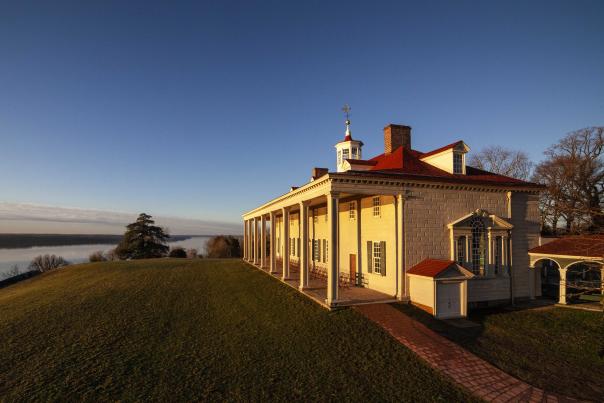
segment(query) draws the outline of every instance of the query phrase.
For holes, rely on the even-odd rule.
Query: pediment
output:
[[[506,220],[487,211],[482,209],[478,209],[473,212],[466,215],[448,224],[448,228],[465,229],[471,229],[473,224],[477,219],[482,221],[485,228],[505,230],[511,230],[514,226]]]
[[[437,275],[434,279],[443,280],[463,277],[466,278],[472,278],[475,276],[470,271],[457,264],[453,264]]]

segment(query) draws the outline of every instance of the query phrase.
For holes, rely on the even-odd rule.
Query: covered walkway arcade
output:
[[[604,235],[584,235],[561,238],[529,250],[530,267],[535,269],[535,283],[535,288],[540,287],[544,289],[549,285],[558,286],[558,304],[569,304],[572,295],[581,293],[604,294]]]

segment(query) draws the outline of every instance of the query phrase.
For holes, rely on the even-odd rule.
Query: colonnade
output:
[[[290,216],[293,211],[299,211],[300,233],[299,290],[308,289],[310,260],[309,256],[309,212],[310,200],[304,200],[292,205],[284,206],[278,209],[269,211],[259,215],[250,217],[244,220],[244,245],[243,250],[244,260],[274,274],[279,272],[277,266],[276,223],[277,217],[281,217],[283,223],[281,249],[282,262],[281,273],[283,280],[290,280]],[[340,194],[336,192],[330,192],[325,195],[327,204],[328,226],[328,260],[326,305],[335,306],[338,300],[339,255],[338,232],[338,217]],[[270,229],[267,237],[267,220],[270,224]]]

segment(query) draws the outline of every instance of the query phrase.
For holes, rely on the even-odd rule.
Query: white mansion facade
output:
[[[384,153],[370,159],[362,159],[362,142],[352,139],[347,121],[346,137],[336,145],[336,172],[316,167],[309,182],[243,214],[244,226],[244,260],[297,286],[301,290],[324,289],[324,305],[332,308],[351,303],[350,295],[362,288],[391,299],[408,301],[439,317],[466,316],[467,307],[509,302],[511,298],[533,298],[540,295],[539,273],[529,268],[528,250],[538,245],[540,226],[538,203],[539,185],[483,171],[466,165],[466,158],[469,148],[462,140],[429,152],[421,152],[411,148],[411,127],[391,124],[384,128]]]

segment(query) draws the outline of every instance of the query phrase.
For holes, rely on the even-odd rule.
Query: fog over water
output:
[[[116,246],[112,244],[88,244],[86,245],[52,246],[53,247],[37,247],[14,249],[0,249],[0,280],[4,277],[3,275],[17,265],[21,272],[27,271],[29,264],[34,257],[45,254],[53,254],[61,256],[71,263],[78,263],[87,262],[90,254],[96,251],[108,251]],[[205,253],[205,245],[210,236],[196,236],[181,241],[169,242],[169,247],[180,246],[186,249],[193,248],[197,249],[199,253]]]

